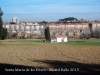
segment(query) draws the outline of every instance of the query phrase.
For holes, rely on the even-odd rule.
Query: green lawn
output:
[[[62,43],[64,42],[60,43],[51,43],[43,42],[43,40],[41,39],[10,39],[2,40],[0,45],[32,45],[45,44],[51,44],[64,45],[77,46],[100,46],[100,39],[90,38],[92,39],[84,39],[86,40],[82,39],[68,39],[68,42]]]
[[[81,46],[100,46],[100,39],[90,38],[92,39],[84,39],[86,40],[82,39],[69,39],[68,44],[67,42],[68,45]]]

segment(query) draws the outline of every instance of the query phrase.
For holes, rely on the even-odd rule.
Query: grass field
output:
[[[31,39],[9,39],[1,41],[0,42],[0,67],[4,68],[9,66],[14,68],[18,67],[20,68],[22,67],[27,68],[25,67],[34,68],[43,68],[47,70],[49,70],[49,68],[80,68],[79,73],[83,74],[87,73],[92,74],[92,73],[97,74],[95,73],[99,74],[100,72],[100,39],[96,39],[90,38],[92,39],[85,40],[75,39],[68,39],[70,40],[66,43],[52,43],[42,42],[42,40],[36,39],[35,40]],[[56,75],[62,75],[60,74],[53,74]],[[73,73],[72,71],[71,73]]]

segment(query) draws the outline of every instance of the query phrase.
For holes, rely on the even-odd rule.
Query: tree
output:
[[[7,29],[5,28],[3,28],[2,40],[6,39],[7,37]]]
[[[12,36],[12,27],[13,26],[9,25],[8,32],[9,36],[8,34],[8,38],[10,38],[11,40]]]
[[[3,40],[7,37],[7,29],[2,27],[4,26],[1,24],[3,24],[1,16],[3,15],[3,11],[2,13],[1,9],[0,7],[0,39]]]
[[[65,23],[71,22],[75,22],[79,19],[72,17],[67,17],[69,18],[59,19],[60,22],[67,22]]]
[[[10,22],[10,24],[17,24],[14,22]]]
[[[100,26],[96,24],[96,26],[94,30],[94,37],[96,38],[100,38]]]
[[[93,37],[93,32],[92,27],[92,23],[87,24],[89,25],[90,32],[90,36]]]
[[[14,29],[16,32],[16,39],[18,39],[18,31],[19,31],[16,25],[14,25]]]
[[[1,16],[3,15],[3,12],[2,12],[0,7],[0,39],[2,39],[3,30],[2,23],[3,23],[2,20]]]
[[[49,28],[50,27],[46,27],[45,30],[45,37],[46,41],[50,41],[49,42],[51,41]]]
[[[44,31],[45,33],[44,32],[45,36],[46,41],[50,42],[51,40],[50,35],[50,31],[49,26],[46,25],[48,22],[43,21],[44,25],[45,23],[44,27]]]
[[[2,25],[2,20],[0,16],[0,39],[2,39],[3,30]]]
[[[90,32],[91,34],[89,27],[85,27],[87,28],[84,28],[85,36],[85,38],[89,39],[90,37]]]

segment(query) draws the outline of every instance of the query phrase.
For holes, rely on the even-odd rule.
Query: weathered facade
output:
[[[88,26],[89,23],[77,23],[71,24],[73,23],[68,23],[66,24],[62,23],[56,24],[58,23],[53,23],[41,24],[29,22],[27,23],[22,22],[24,23],[16,24],[4,24],[3,27],[7,28],[8,33],[11,34],[15,34],[15,32],[18,37],[22,36],[26,37],[31,36],[29,37],[33,36],[37,36],[35,35],[40,36],[44,36],[44,30],[45,26],[44,28],[45,24],[47,26],[49,26],[51,38],[55,37],[54,36],[54,32],[56,35],[56,36],[60,37],[61,36],[66,37],[64,36],[69,36],[70,37],[74,35],[79,36],[80,34],[80,30],[83,32],[81,33],[88,34],[86,33],[90,34],[89,24]],[[100,23],[93,23],[92,21],[92,28],[93,32],[95,29],[100,27]]]

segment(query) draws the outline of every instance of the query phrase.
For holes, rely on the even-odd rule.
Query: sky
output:
[[[48,21],[57,21],[57,20],[69,17],[74,17],[79,19],[80,21],[80,19],[89,20],[100,20],[100,0],[0,0],[0,6],[3,12],[3,17],[2,15],[3,22],[11,22],[13,17],[18,17],[21,22],[24,21],[28,22],[39,21],[45,21],[43,20]]]

